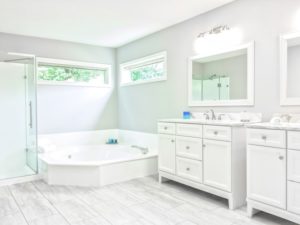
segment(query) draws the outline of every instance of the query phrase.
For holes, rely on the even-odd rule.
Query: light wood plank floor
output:
[[[233,211],[228,210],[227,201],[217,197],[170,181],[160,185],[155,177],[148,177],[108,186],[100,188],[88,188],[57,186],[50,186],[41,181],[19,184],[10,186],[0,187],[0,225],[293,225],[295,224],[273,216],[264,213],[260,213],[251,219],[246,216],[246,209],[244,208]]]

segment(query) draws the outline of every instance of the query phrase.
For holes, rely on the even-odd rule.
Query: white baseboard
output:
[[[39,174],[35,175],[33,175],[21,177],[8,179],[0,180],[0,187],[3,186],[11,185],[21,183],[29,182],[38,180],[42,179],[42,176]]]

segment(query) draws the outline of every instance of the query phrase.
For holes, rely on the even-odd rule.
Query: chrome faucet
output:
[[[279,117],[281,118],[285,118],[286,122],[290,122],[291,118],[292,118],[291,115],[287,114],[283,114]]]
[[[211,117],[212,115],[211,119],[213,120],[216,120],[216,116],[214,110],[212,109],[208,110],[211,112]]]
[[[206,112],[202,114],[206,116],[206,120],[209,120],[209,116],[208,112]]]
[[[218,115],[218,120],[222,120],[222,117],[227,115],[222,113]]]

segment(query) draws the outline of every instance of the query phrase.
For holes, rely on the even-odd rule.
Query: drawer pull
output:
[[[201,146],[204,148],[207,146],[204,144]]]
[[[267,136],[263,135],[262,138],[264,140],[268,139],[267,138]]]
[[[282,160],[284,159],[284,156],[279,156],[279,159]]]
[[[187,166],[186,171],[190,171],[190,168],[188,167]]]
[[[172,139],[171,142],[174,143],[176,141]]]
[[[167,130],[169,128],[165,126],[164,129],[165,130]]]
[[[186,146],[186,149],[189,150],[191,148],[188,146]]]
[[[214,131],[214,135],[218,135],[218,131]]]

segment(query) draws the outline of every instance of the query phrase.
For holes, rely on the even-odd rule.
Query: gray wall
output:
[[[160,118],[180,117],[183,110],[203,111],[208,109],[205,107],[197,107],[189,108],[187,105],[187,58],[196,54],[193,48],[193,43],[196,36],[200,33],[220,24],[227,24],[231,27],[238,27],[243,31],[243,43],[255,40],[255,107],[214,107],[216,111],[232,112],[245,110],[255,112],[262,112],[265,120],[270,118],[274,112],[296,112],[300,110],[300,107],[280,107],[279,102],[279,34],[297,31],[300,26],[300,22],[296,28],[295,18],[297,13],[299,14],[300,4],[299,0],[239,0],[237,1],[212,11],[171,27],[124,46],[117,49],[117,62],[121,63],[157,52],[166,50],[168,54],[168,80],[166,81],[148,84],[124,87],[119,88],[118,93],[119,117],[119,128],[124,129],[153,132],[156,132],[156,121]]]
[[[68,132],[99,129],[106,128],[117,128],[117,92],[114,88],[110,89],[83,87],[50,86],[38,85],[38,126],[40,134],[63,132]],[[115,51],[114,49],[88,45],[59,41],[36,38],[13,35],[0,33],[0,47],[1,51],[19,52],[33,54],[39,57],[73,60],[100,63],[113,65],[113,69],[112,73],[115,79]]]

